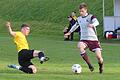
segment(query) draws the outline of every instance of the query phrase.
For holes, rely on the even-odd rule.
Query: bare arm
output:
[[[9,33],[13,36],[15,36],[16,33],[12,30],[11,25],[11,23],[10,22],[6,22],[6,26],[8,29]]]

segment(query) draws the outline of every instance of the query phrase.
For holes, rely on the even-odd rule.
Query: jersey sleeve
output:
[[[15,37],[19,36],[20,32],[15,32],[15,36],[13,37]]]
[[[97,20],[96,16],[92,15],[94,16],[91,17],[92,25],[95,27],[99,25],[99,21]]]
[[[75,31],[79,26],[78,22],[76,22],[72,27],[70,30],[71,33]]]
[[[92,14],[91,21],[97,17],[93,15]]]

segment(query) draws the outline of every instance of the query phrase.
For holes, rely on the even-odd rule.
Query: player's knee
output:
[[[35,57],[36,57],[40,54],[38,53],[42,53],[42,51],[34,50],[33,55]]]
[[[80,48],[80,55],[83,56],[86,52],[84,48]]]
[[[36,67],[33,65],[32,65],[28,67],[32,69],[32,73],[35,74],[37,71]]]
[[[86,46],[82,43],[84,42],[79,42],[77,46],[80,50],[83,50],[85,47]]]
[[[37,70],[38,69],[34,68],[32,70],[34,75],[37,71]]]

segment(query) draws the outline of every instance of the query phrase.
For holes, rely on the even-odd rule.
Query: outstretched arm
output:
[[[65,34],[65,37],[69,35],[73,32],[79,27],[78,22],[76,22],[72,27],[69,32]]]
[[[15,36],[15,32],[13,31],[11,27],[11,23],[10,22],[6,22],[6,26],[8,29],[9,33],[13,36]]]

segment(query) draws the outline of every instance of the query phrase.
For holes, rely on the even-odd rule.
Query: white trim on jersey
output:
[[[70,30],[71,33],[75,31],[78,27],[80,27],[77,21],[72,27]]]

